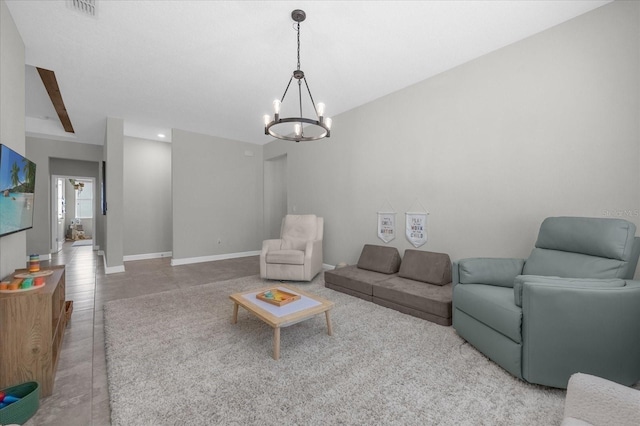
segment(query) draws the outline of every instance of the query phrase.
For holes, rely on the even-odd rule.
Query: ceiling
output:
[[[308,17],[301,25],[301,68],[305,73],[315,101],[327,104],[327,116],[333,116],[423,80],[604,5],[610,0],[424,1],[115,1],[96,0],[96,16],[88,16],[71,8],[72,0],[19,1],[5,0],[25,44],[26,80],[26,135],[103,145],[107,116],[124,118],[126,135],[159,140],[158,132],[170,136],[171,127],[257,144],[265,144],[272,139],[264,134],[263,115],[271,113],[272,100],[281,97],[292,72],[296,67],[296,33],[289,13],[295,8],[303,9]],[[54,70],[75,134],[64,133],[35,67]],[[334,122],[333,133],[339,132],[339,120]]]

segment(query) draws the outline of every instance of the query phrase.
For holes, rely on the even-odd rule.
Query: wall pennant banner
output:
[[[395,238],[395,222],[396,212],[378,212],[378,237],[387,244]]]
[[[426,225],[427,227],[427,213],[406,213],[406,237],[416,248],[421,246],[425,244],[427,240]]]

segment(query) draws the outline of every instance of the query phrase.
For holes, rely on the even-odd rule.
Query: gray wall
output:
[[[420,249],[449,253],[453,259],[476,256],[504,256],[527,257],[534,243],[540,223],[546,216],[569,215],[600,217],[622,217],[640,225],[640,105],[640,2],[615,2],[553,28],[417,84],[335,117],[331,139],[297,144],[278,140],[265,145],[265,160],[287,153],[288,159],[289,213],[295,204],[298,213],[314,213],[325,217],[325,263],[356,262],[363,243],[384,244],[376,235],[377,212],[389,201],[397,212],[397,238],[389,244],[403,250],[412,247],[404,236],[404,211],[419,210],[419,201],[430,213],[428,220],[428,242]]]
[[[264,161],[264,239],[275,239],[280,238],[282,223],[282,219],[287,213],[287,156],[281,156],[276,158]]]
[[[69,158],[58,158],[52,157],[50,160],[50,171],[51,175],[69,176],[77,178],[84,177],[98,179],[100,174],[100,163],[96,158],[96,161],[77,160]],[[102,153],[102,149],[94,149],[94,154],[98,155]],[[77,142],[72,144],[71,149],[75,151],[78,146]],[[86,144],[82,144],[83,147]]]
[[[171,163],[171,144],[169,143],[133,138],[124,136],[124,255],[137,255],[172,252]]]
[[[174,129],[172,136],[173,251],[173,260],[185,259],[259,250],[262,242],[263,226],[262,146]],[[254,156],[246,156],[248,150]]]
[[[37,167],[36,178],[34,210],[34,227],[27,232],[27,246],[28,252],[41,254],[50,253],[52,249],[51,242],[51,202],[52,198],[51,189],[51,176],[55,174],[65,176],[79,176],[96,177],[98,183],[103,152],[103,147],[95,145],[28,137],[26,141],[27,157],[36,163]],[[99,209],[99,196],[96,200],[95,236],[97,245],[102,245],[104,238],[99,231],[104,225],[102,216]]]
[[[0,138],[0,142],[21,154],[25,154],[25,136],[24,119],[25,97],[24,60],[25,47],[4,0],[0,0]],[[12,273],[16,268],[26,268],[27,245],[26,245],[26,232],[19,232],[0,238],[0,278]]]
[[[263,161],[287,154],[288,212],[315,213],[325,217],[325,263],[355,262],[363,243],[383,244],[376,236],[376,213],[389,201],[398,213],[398,238],[389,244],[402,250],[412,247],[403,236],[404,212],[422,204],[429,210],[428,241],[422,249],[449,253],[455,259],[471,256],[528,256],[542,218],[554,215],[625,217],[640,226],[640,84],[640,3],[614,2],[580,17],[400,91],[335,117],[332,139],[304,144],[276,141],[262,147],[174,129],[172,156],[172,234],[174,260],[257,250],[266,232],[263,225]],[[123,151],[122,120],[109,118],[104,149],[91,145],[28,139],[25,154],[38,165],[34,230],[22,233],[0,239],[0,272],[5,274],[22,265],[28,252],[49,252],[50,210],[49,157],[94,161],[107,160],[109,208],[106,239],[107,266],[121,266],[124,246]],[[18,152],[23,152],[24,128],[24,48],[4,2],[0,0],[2,24],[0,138]]]
[[[107,122],[104,149],[104,158],[106,162],[106,186],[107,208],[105,234],[105,246],[104,250],[105,269],[107,273],[124,271],[123,254],[124,222],[123,189],[124,138],[123,133],[124,121],[119,118],[107,117]]]

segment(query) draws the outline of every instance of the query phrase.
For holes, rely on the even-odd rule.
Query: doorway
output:
[[[52,253],[60,252],[66,240],[87,240],[85,245],[91,245],[95,248],[95,220],[96,216],[95,203],[95,196],[96,180],[92,177],[64,176],[54,175],[51,180],[53,197],[52,210],[52,228],[51,243]]]
[[[275,239],[280,238],[282,220],[287,213],[288,200],[287,195],[288,191],[287,186],[287,154],[264,161],[264,221],[265,239]]]

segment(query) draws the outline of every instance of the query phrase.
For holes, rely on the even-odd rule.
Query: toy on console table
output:
[[[28,268],[30,273],[37,272],[41,271],[40,270],[40,266],[39,255],[35,254],[31,254],[33,255],[30,255]]]
[[[16,274],[12,277],[8,277],[0,282],[0,293],[5,293],[20,292],[30,290],[34,290],[43,287],[46,283],[46,276],[50,275],[54,272],[51,270],[45,270],[32,273],[22,273]]]

